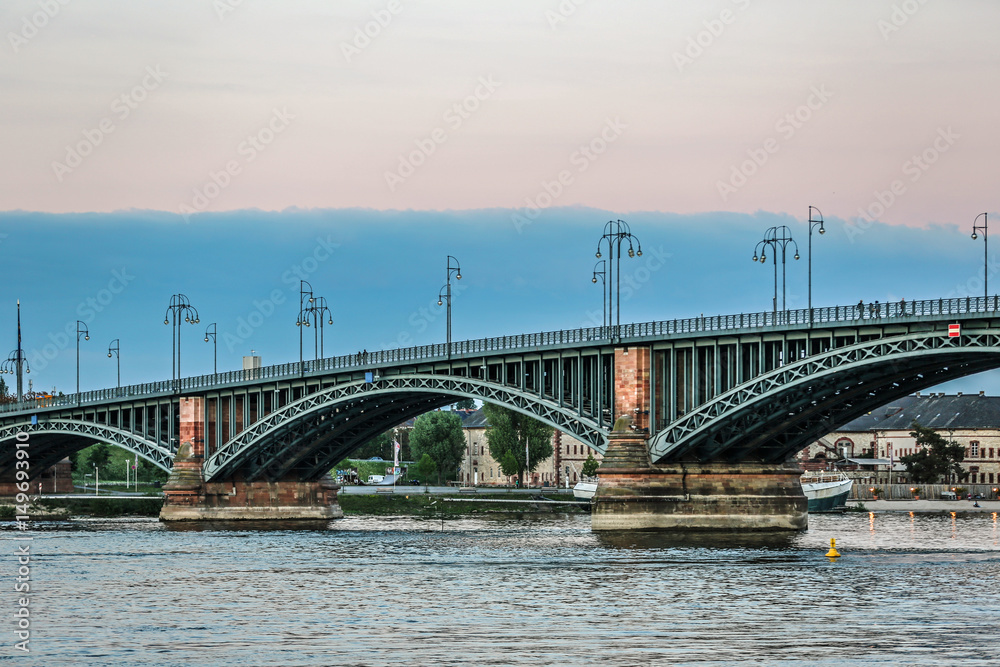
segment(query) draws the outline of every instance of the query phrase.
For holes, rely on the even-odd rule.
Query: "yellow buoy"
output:
[[[836,558],[842,556],[836,549],[835,538],[830,538],[830,550],[826,553],[826,557],[831,558]]]

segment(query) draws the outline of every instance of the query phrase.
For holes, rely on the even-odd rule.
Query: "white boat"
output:
[[[846,500],[854,481],[842,472],[816,471],[808,471],[801,476],[802,489],[808,500],[808,512],[815,512],[828,511],[838,507],[846,505]]]
[[[597,489],[597,481],[579,481],[573,488],[573,493],[575,498],[581,500],[591,500],[595,494]]]

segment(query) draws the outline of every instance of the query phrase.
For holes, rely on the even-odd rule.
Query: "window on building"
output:
[[[977,473],[971,473],[970,476],[970,480],[973,485],[977,482]]]
[[[994,448],[989,448],[988,452],[989,456],[988,457],[989,459],[993,459],[994,457]]]
[[[989,483],[992,484],[994,483],[994,473],[989,473]]]
[[[969,454],[970,458],[979,458],[979,441],[971,441],[969,449],[970,450]]]

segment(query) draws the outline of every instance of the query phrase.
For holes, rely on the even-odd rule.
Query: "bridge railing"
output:
[[[749,330],[781,326],[804,326],[833,323],[882,323],[902,318],[931,317],[976,313],[997,312],[1000,299],[996,295],[989,297],[967,297],[866,304],[862,302],[852,305],[689,318],[660,321],[521,334],[452,342],[451,357],[503,351],[531,350],[545,347],[660,336],[685,335],[707,332]],[[413,361],[442,360],[450,358],[447,343],[426,345],[343,355],[315,360],[283,364],[104,389],[0,404],[0,413],[105,402],[119,399],[144,398],[152,395],[181,393],[265,379],[288,379],[325,372],[352,369],[360,371]]]

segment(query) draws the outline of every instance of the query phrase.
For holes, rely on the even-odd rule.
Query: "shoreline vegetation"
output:
[[[574,501],[572,494],[544,494],[524,498],[522,502],[510,502],[512,498],[507,494],[478,494],[474,500],[459,494],[428,495],[414,489],[413,494],[344,494],[337,497],[345,516],[422,516],[433,517],[490,514],[564,513],[590,513],[586,503],[553,504],[534,502],[543,498],[549,500]],[[158,517],[163,501],[162,497],[146,496],[118,497],[96,496],[92,498],[42,498],[33,501],[29,509],[30,521],[65,520],[78,516],[109,518],[131,516]],[[14,520],[15,508],[12,499],[0,499],[0,520]],[[483,500],[502,500],[507,502],[477,502]]]

